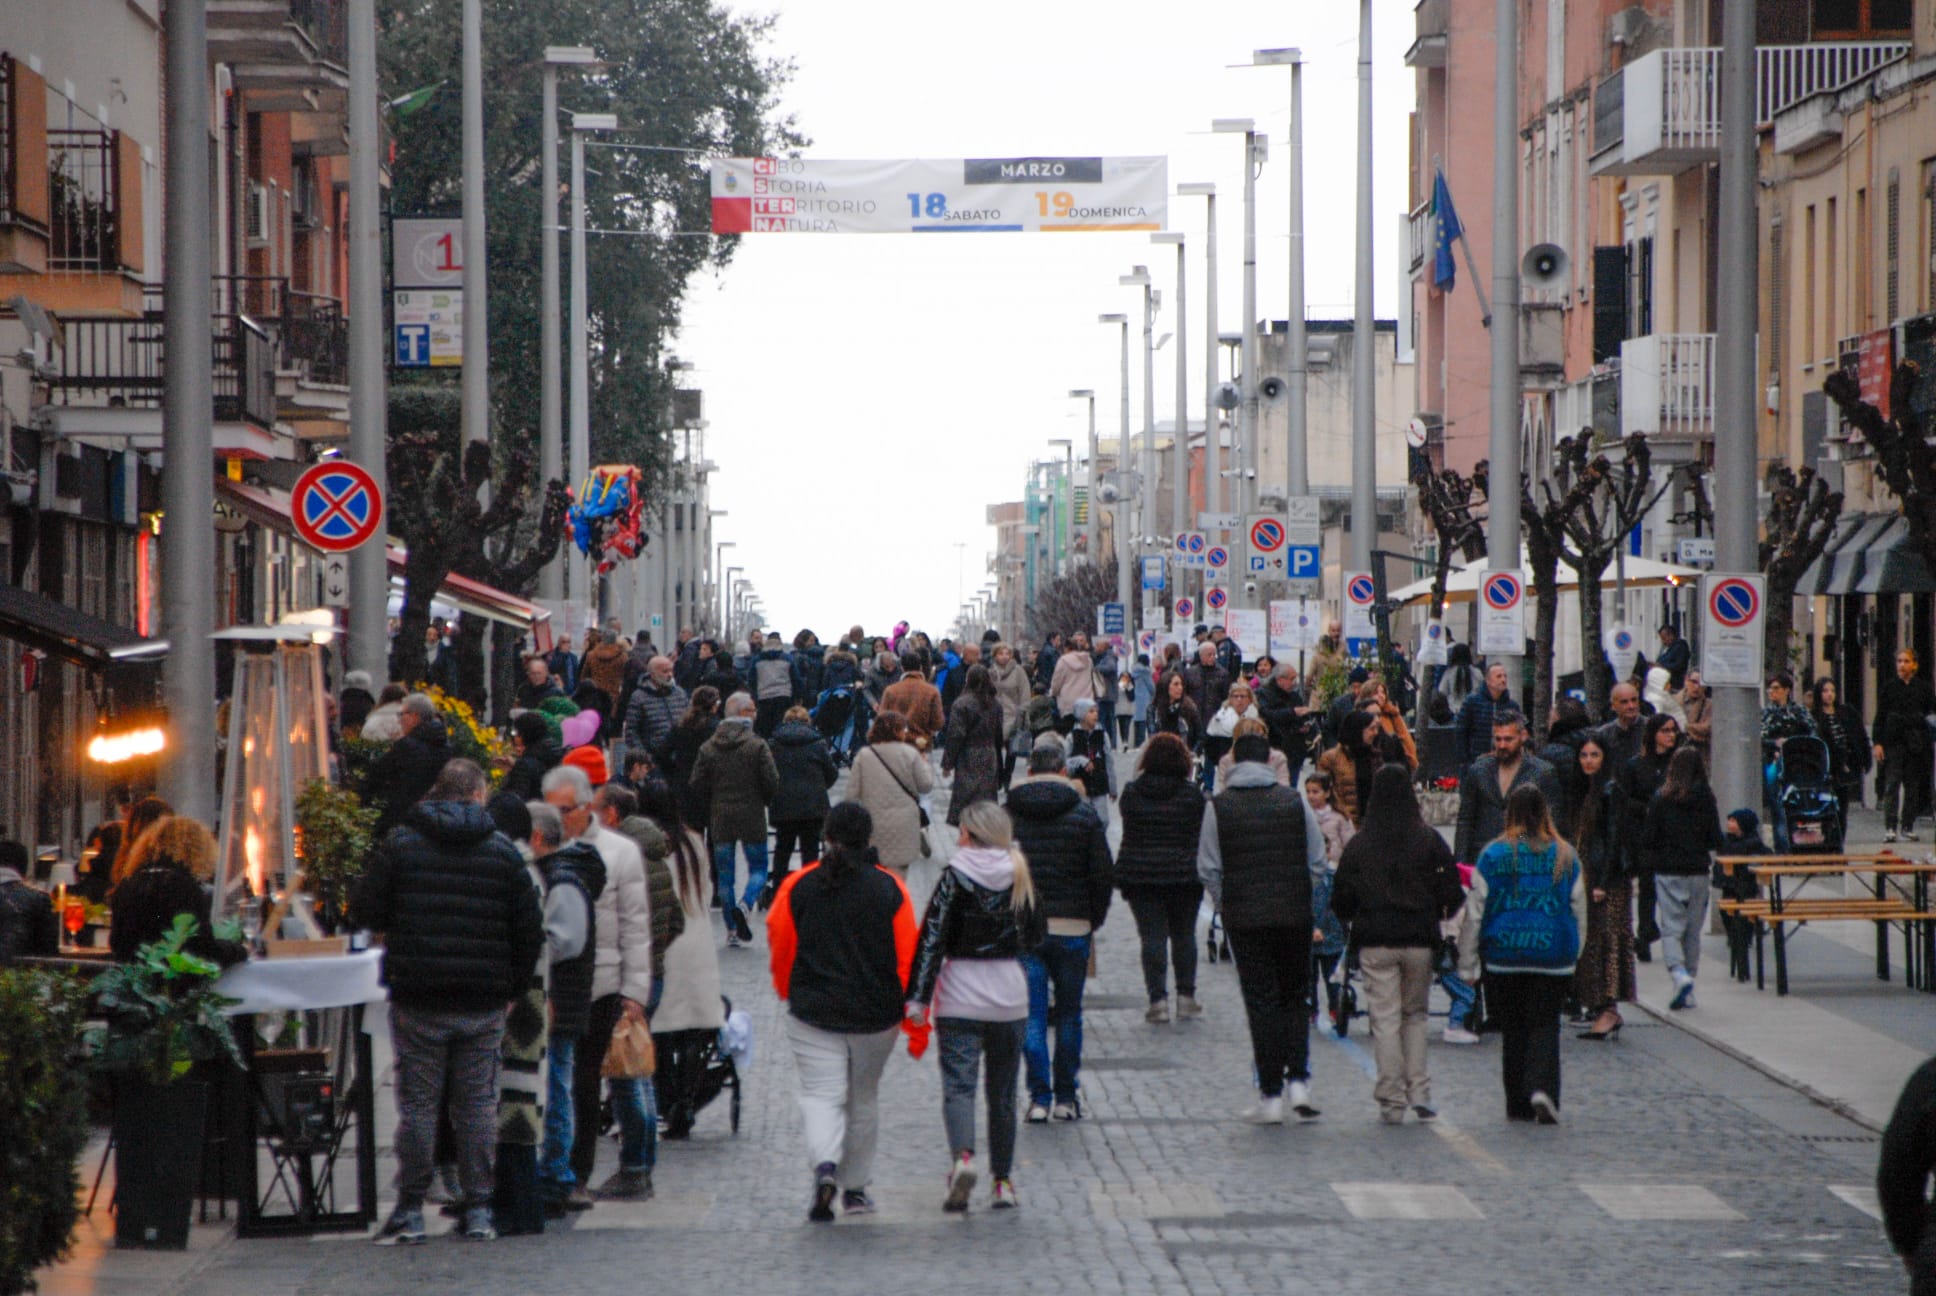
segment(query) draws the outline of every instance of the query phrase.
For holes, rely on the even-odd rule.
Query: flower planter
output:
[[[160,1086],[127,1073],[119,1079],[114,1118],[116,1157],[116,1246],[124,1248],[185,1249],[200,1168],[208,1087],[202,1080],[186,1079]]]

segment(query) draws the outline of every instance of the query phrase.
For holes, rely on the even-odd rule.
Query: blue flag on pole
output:
[[[1453,242],[1464,234],[1444,176],[1439,170],[1435,175],[1433,202],[1436,229],[1433,286],[1449,292],[1456,284],[1456,264],[1453,253]]]

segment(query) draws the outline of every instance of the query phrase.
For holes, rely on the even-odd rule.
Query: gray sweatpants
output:
[[[1709,902],[1710,882],[1704,875],[1656,875],[1657,914],[1663,958],[1669,970],[1681,967],[1690,978],[1697,974],[1701,948],[1701,938]]]
[[[439,1111],[447,1105],[454,1137],[461,1190],[466,1204],[488,1205],[493,1197],[497,1123],[499,1050],[507,1016],[503,1009],[480,1011],[442,1011],[394,1004],[390,1008],[398,1124],[393,1140],[398,1161],[398,1205],[419,1209],[433,1181]]]
[[[1010,1175],[1016,1136],[1016,1096],[1026,1021],[995,1022],[943,1017],[935,1020],[943,1094],[943,1120],[953,1157],[976,1150],[975,1098],[978,1078],[984,1079],[988,1131],[989,1173],[998,1179]]]

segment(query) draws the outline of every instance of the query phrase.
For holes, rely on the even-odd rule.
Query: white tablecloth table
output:
[[[217,983],[216,991],[238,1002],[226,1010],[230,1016],[279,1011],[316,1010],[387,1001],[387,991],[380,981],[381,951],[373,949],[343,955],[254,959],[227,969]]]

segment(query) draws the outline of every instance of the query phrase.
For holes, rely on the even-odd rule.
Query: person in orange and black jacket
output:
[[[767,918],[771,970],[776,992],[790,1006],[786,1028],[801,1089],[800,1101],[814,1182],[808,1219],[815,1222],[832,1222],[836,1194],[846,1215],[870,1214],[876,1208],[868,1192],[879,1126],[878,1083],[902,1023],[909,975],[919,933],[910,897],[899,878],[880,867],[871,846],[872,816],[859,802],[843,802],[831,808],[825,823],[826,846],[822,859],[788,875],[777,891]]]

